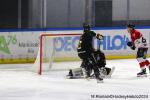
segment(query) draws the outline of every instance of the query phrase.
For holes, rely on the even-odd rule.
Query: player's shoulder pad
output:
[[[96,35],[96,33],[94,31],[90,31],[90,33],[94,35],[95,37]]]

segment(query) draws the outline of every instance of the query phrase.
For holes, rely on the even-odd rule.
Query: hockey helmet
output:
[[[90,29],[90,25],[89,25],[85,23],[83,25],[84,31],[89,31]]]
[[[134,29],[135,27],[135,25],[131,24],[129,24],[128,23],[127,28],[131,28]]]

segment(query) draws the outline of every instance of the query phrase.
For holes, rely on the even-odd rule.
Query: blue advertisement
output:
[[[102,45],[100,46],[103,47],[103,50],[123,50],[127,49],[127,43],[129,40],[127,36],[123,35],[124,36],[120,35],[117,35],[113,36],[104,36],[104,39],[102,41],[98,41],[98,44]]]
[[[72,36],[68,36],[66,37],[60,37],[54,38],[54,42],[55,44],[59,44],[60,45],[56,45],[55,50],[56,48],[56,52],[67,51],[65,52],[76,51],[77,47],[80,37],[79,36],[75,36],[71,37]]]
[[[116,35],[112,36],[108,35],[109,36],[104,36],[104,39],[100,41],[98,40],[97,39],[97,44],[95,44],[99,46],[99,44],[102,48],[100,49],[107,50],[123,50],[127,49],[127,44],[126,46],[127,41],[129,41],[128,37],[125,35]],[[59,37],[54,39],[54,41],[56,44],[60,44],[58,45],[56,45],[55,50],[56,48],[56,52],[66,51],[64,52],[76,51],[76,50],[80,37],[78,36],[73,37],[69,36],[67,37]]]

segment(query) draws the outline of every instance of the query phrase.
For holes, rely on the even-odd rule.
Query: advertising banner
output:
[[[0,61],[1,63],[10,62],[14,63],[17,62],[19,63],[19,61],[23,62],[30,61],[30,60],[35,58],[37,54],[38,50],[37,47],[38,49],[39,43],[39,33],[41,32],[1,32],[0,35],[0,59],[1,59]]]
[[[17,32],[0,32],[0,63],[15,63],[30,62],[34,62],[35,58],[36,59],[39,48],[40,36],[41,33],[52,34],[82,34],[83,31],[81,30],[69,30],[63,31],[65,30],[61,31],[23,31]],[[127,41],[130,41],[130,37],[129,34],[126,29],[109,29],[105,30],[92,30],[103,35],[104,37],[103,41],[93,40],[95,49],[99,49],[99,48],[104,52],[108,59],[121,58],[129,58],[136,54],[136,51],[132,50],[126,45]],[[68,57],[69,59],[74,58],[78,58],[77,54],[77,50],[76,50],[80,36],[64,36],[66,37],[61,36],[56,39],[52,40],[56,43],[60,45],[58,46],[56,46],[55,49],[56,53],[55,54],[56,58],[63,58],[62,60]],[[147,41],[150,46],[150,29],[138,29],[143,35],[147,40]],[[148,54],[150,54],[150,50],[149,48]]]
[[[127,46],[127,42],[130,41],[131,41],[129,33],[127,33],[127,30],[123,29],[117,29],[113,30],[92,30],[103,35],[104,37],[104,39],[100,41],[96,39],[94,41],[94,47],[95,49],[99,49],[103,51],[107,57],[107,59],[112,59],[127,58],[131,58],[135,57],[136,53],[136,50],[132,50]],[[80,37],[78,36],[74,37],[70,36],[66,37],[59,37],[55,42],[61,45],[55,47],[56,49],[56,57],[62,57],[63,59],[64,55],[66,57],[75,57],[77,56],[77,52],[76,47],[77,49],[77,44],[79,40]],[[148,29],[139,29],[139,30],[143,35],[146,39],[148,43],[149,46],[150,42],[150,30]],[[81,33],[82,35],[82,31],[74,32],[72,31],[68,33]],[[147,52],[150,54],[150,51]],[[66,33],[65,30],[64,33]]]

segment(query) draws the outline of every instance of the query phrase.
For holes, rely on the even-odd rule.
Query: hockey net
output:
[[[81,35],[81,34],[76,33],[70,34],[56,34],[44,33],[43,35],[43,32],[40,36],[40,42],[38,54],[36,58],[36,60],[33,66],[32,67],[32,71],[33,71],[39,74],[40,76],[43,72],[47,72],[51,70],[52,68],[53,62],[56,61],[61,61],[74,60],[78,59],[76,49],[77,45],[79,41],[79,39]],[[67,69],[64,65],[60,65],[58,69],[59,70]]]

